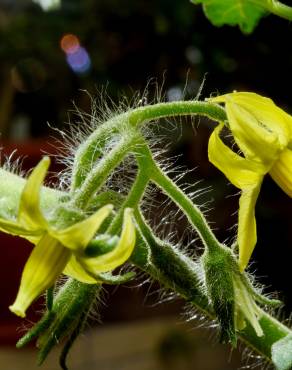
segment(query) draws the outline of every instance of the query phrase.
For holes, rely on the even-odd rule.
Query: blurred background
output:
[[[22,158],[23,168],[27,170],[38,162],[43,152],[54,154],[58,153],[58,134],[48,126],[66,130],[67,125],[82,124],[71,112],[75,106],[90,114],[91,100],[85,90],[95,97],[105,86],[108,95],[115,104],[125,95],[130,101],[136,91],[143,91],[150,78],[155,78],[165,100],[195,99],[204,80],[201,98],[234,90],[253,91],[270,97],[283,108],[292,113],[291,85],[292,49],[291,39],[292,25],[272,15],[263,19],[252,35],[244,35],[236,28],[216,28],[209,23],[199,6],[194,6],[187,0],[123,0],[0,0],[0,122],[2,157]],[[91,330],[87,337],[78,342],[77,349],[72,355],[73,369],[129,370],[138,368],[142,370],[235,369],[239,367],[239,356],[223,346],[213,346],[208,330],[196,329],[198,322],[183,323],[184,303],[177,300],[156,304],[159,296],[158,287],[145,284],[139,288],[114,288],[106,297],[106,305],[100,308],[103,325]],[[170,143],[169,156],[181,155],[175,164],[191,171],[183,180],[190,183],[203,179],[202,186],[212,189],[198,199],[199,204],[210,200],[208,218],[213,224],[219,240],[230,240],[234,236],[238,199],[237,192],[207,160],[207,143],[213,124],[202,119],[192,124],[184,124],[168,131],[166,122],[158,134],[167,134]],[[281,314],[284,318],[292,310],[292,297],[290,285],[291,240],[292,236],[291,200],[266,176],[257,205],[258,244],[254,254],[254,263],[251,269],[267,287],[267,292],[278,291],[286,306]],[[28,364],[30,369],[36,368],[32,349],[15,351],[13,347],[25,327],[39,317],[31,310],[24,324],[7,310],[14,299],[22,269],[31,247],[24,241],[1,234],[2,254],[0,272],[0,369],[19,370]],[[46,367],[51,370],[57,368],[54,355]],[[156,89],[150,85],[148,99],[153,99]],[[53,163],[53,171],[62,169],[58,163]],[[41,302],[34,305],[37,312],[41,306]],[[181,224],[177,229],[184,231],[185,225]]]

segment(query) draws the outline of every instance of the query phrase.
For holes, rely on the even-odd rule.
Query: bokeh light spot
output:
[[[63,51],[67,54],[72,54],[76,52],[77,52],[80,47],[80,43],[78,37],[72,34],[66,34],[61,38],[60,45]]]
[[[60,0],[34,0],[32,1],[38,4],[39,4],[44,11],[55,10],[59,8],[60,8],[61,2]]]
[[[67,54],[67,61],[70,66],[74,72],[79,73],[83,73],[87,72],[90,68],[91,64],[90,58],[87,52],[83,47],[79,47],[76,52],[75,52],[71,54]]]

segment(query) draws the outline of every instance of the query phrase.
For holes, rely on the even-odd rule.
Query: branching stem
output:
[[[99,171],[103,177],[106,173],[106,168],[103,167],[105,157],[100,160],[96,168],[92,170],[92,164],[96,162],[101,153],[105,141],[115,134],[125,136],[124,140],[129,141],[124,143],[125,152],[130,152],[129,148],[134,139],[131,135],[131,128],[137,131],[142,125],[150,121],[162,118],[189,115],[202,115],[219,122],[226,120],[226,115],[224,109],[218,105],[205,102],[191,101],[181,101],[177,102],[160,103],[149,106],[140,107],[118,115],[109,120],[97,128],[80,146],[76,153],[73,168],[71,191],[77,206],[82,207],[88,202],[95,188],[88,183],[93,183],[97,180],[97,189],[101,181],[98,179]],[[112,160],[107,159],[113,169],[113,164],[117,164],[121,156],[125,154],[120,147],[120,154],[115,153],[116,157]]]
[[[129,135],[124,137],[115,145],[111,151],[102,158],[92,169],[88,174],[86,178],[79,189],[75,191],[71,203],[76,207],[84,210],[92,198],[104,183],[109,175],[122,161],[129,152],[133,143],[135,139],[133,135],[130,132]]]
[[[187,217],[189,221],[199,234],[206,248],[212,249],[213,248],[217,249],[220,248],[220,244],[214,235],[209,226],[205,218],[201,212],[195,204],[191,200],[163,171],[156,163],[152,157],[151,151],[149,149],[146,143],[143,145],[139,145],[138,149],[138,156],[144,157],[144,161],[148,163],[147,169],[149,178],[160,187],[174,202],[183,212]]]
[[[72,185],[70,191],[70,205],[81,210],[86,210],[92,199],[105,183],[110,175],[128,154],[135,154],[138,166],[137,174],[131,189],[110,225],[107,232],[111,234],[118,234],[122,224],[124,208],[129,207],[134,208],[134,214],[138,227],[138,241],[137,246],[131,258],[132,262],[168,288],[179,294],[213,319],[214,314],[200,281],[200,266],[190,258],[172,246],[156,237],[144,218],[140,210],[140,204],[149,182],[155,183],[182,211],[199,234],[206,248],[213,251],[220,249],[221,245],[214,235],[201,211],[182,190],[178,187],[156,163],[148,146],[141,135],[140,128],[147,122],[166,117],[201,114],[219,122],[226,121],[226,115],[224,109],[215,104],[193,101],[180,101],[178,102],[160,103],[150,106],[140,107],[116,116],[106,122],[94,131],[77,151],[73,168]],[[238,334],[246,343],[271,361],[271,345],[286,336],[292,334],[290,330],[267,313],[263,312],[259,322],[264,333],[263,337],[258,337],[250,325]],[[14,175],[6,176],[2,169],[0,177],[5,179],[5,186],[0,186],[1,196],[7,194],[8,200],[3,213],[14,212],[16,217],[19,200],[25,180]],[[66,298],[73,288],[77,303],[83,305],[82,298],[90,295],[89,300],[93,300],[95,294],[91,294],[92,286],[75,282],[68,284],[61,296]],[[57,208],[63,195],[45,188],[42,194],[42,205],[46,208],[53,208],[54,202]],[[286,6],[272,0],[273,5],[284,12]],[[109,139],[114,142],[111,150],[107,152],[106,145]],[[42,324],[41,330],[46,329],[50,325],[49,321]],[[50,339],[44,353],[52,347]],[[63,323],[56,329],[63,330]],[[38,328],[33,335],[40,333]],[[26,337],[31,339],[32,335]]]

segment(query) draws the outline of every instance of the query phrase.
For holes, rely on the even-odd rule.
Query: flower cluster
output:
[[[0,218],[0,230],[10,234],[26,238],[35,245],[23,270],[20,287],[15,301],[9,310],[24,318],[26,309],[44,290],[52,286],[62,272],[82,282],[93,284],[98,282],[96,277],[99,273],[111,271],[122,264],[130,257],[135,245],[135,227],[133,221],[131,209],[125,209],[122,233],[115,247],[112,251],[96,257],[90,257],[84,252],[87,246],[92,239],[103,222],[109,215],[113,209],[113,205],[106,205],[87,218],[63,229],[53,227],[43,214],[40,207],[40,194],[42,185],[50,163],[49,157],[44,157],[31,173],[22,191],[19,207],[17,220],[13,221]]]

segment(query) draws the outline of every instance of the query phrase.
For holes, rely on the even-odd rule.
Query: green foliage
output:
[[[210,20],[213,25],[218,26],[229,25],[233,26],[238,25],[243,33],[251,33],[257,25],[260,19],[266,14],[266,10],[261,6],[255,4],[255,1],[245,0],[224,0],[226,1],[218,0],[191,0],[192,3],[197,4],[202,4],[206,17]]]
[[[275,365],[277,370],[288,370],[292,369],[292,335],[287,335],[287,336],[280,340],[275,343],[272,347],[272,358],[273,362]]]

